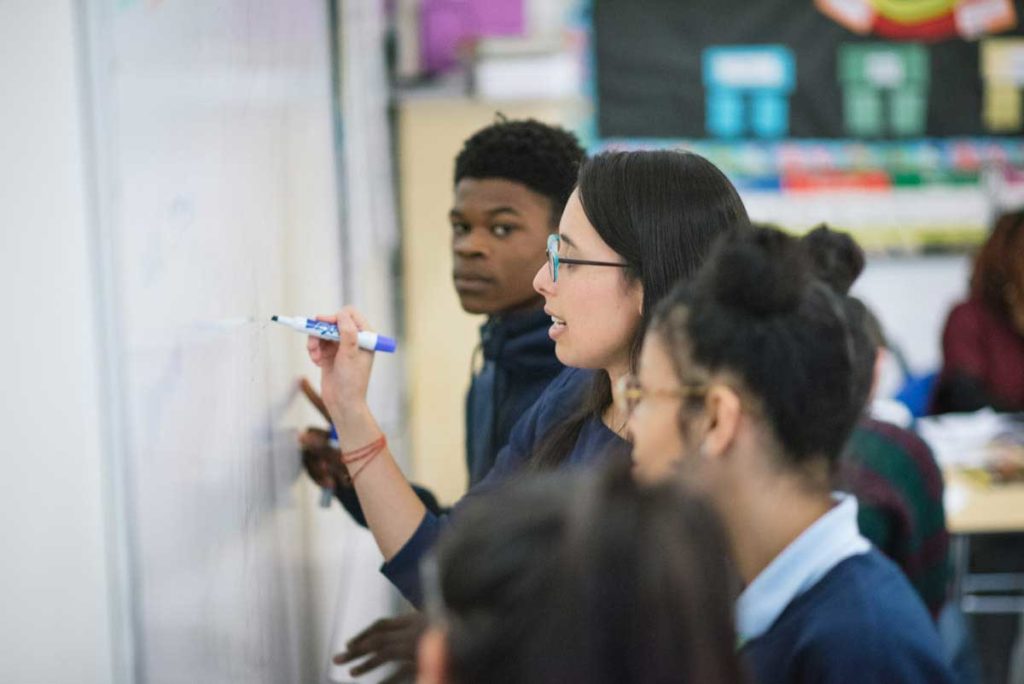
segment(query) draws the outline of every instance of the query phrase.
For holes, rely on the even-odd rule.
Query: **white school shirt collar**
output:
[[[766,633],[788,605],[797,597],[812,587],[833,568],[847,558],[868,552],[871,547],[870,542],[860,534],[857,522],[858,503],[854,496],[836,492],[831,495],[837,503],[830,511],[817,520],[784,549],[742,592],[736,606],[737,629],[740,646]]]

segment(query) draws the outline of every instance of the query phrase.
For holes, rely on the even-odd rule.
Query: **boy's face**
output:
[[[532,285],[533,276],[546,260],[546,242],[548,234],[554,229],[551,200],[517,182],[495,178],[464,178],[455,187],[454,205],[450,213],[452,230],[453,280],[461,305],[466,312],[478,314],[493,314],[539,307],[542,300]]]

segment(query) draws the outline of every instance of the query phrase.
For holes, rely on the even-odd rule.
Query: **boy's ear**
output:
[[[448,670],[448,657],[447,642],[445,633],[435,627],[430,627],[420,639],[417,654],[417,684],[444,684],[449,681]]]

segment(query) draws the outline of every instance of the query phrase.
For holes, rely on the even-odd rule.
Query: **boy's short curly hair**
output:
[[[455,185],[464,178],[498,178],[520,183],[551,200],[552,208],[552,221],[556,224],[576,183],[579,166],[586,154],[574,134],[559,127],[548,125],[532,119],[520,120],[508,120],[500,117],[495,123],[478,131],[469,138],[456,158],[454,180]]]

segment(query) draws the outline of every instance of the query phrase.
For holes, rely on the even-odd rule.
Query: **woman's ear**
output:
[[[739,430],[742,406],[739,395],[732,388],[722,384],[712,384],[708,391],[706,398],[706,403],[708,415],[708,428],[703,441],[702,455],[706,458],[713,459],[719,458],[726,453],[735,441]]]
[[[446,636],[443,631],[435,627],[431,627],[424,633],[419,642],[417,656],[417,684],[444,684],[449,681],[448,672],[448,656]]]
[[[632,295],[637,312],[642,317],[644,314],[644,292],[642,284],[638,279],[634,284]]]

